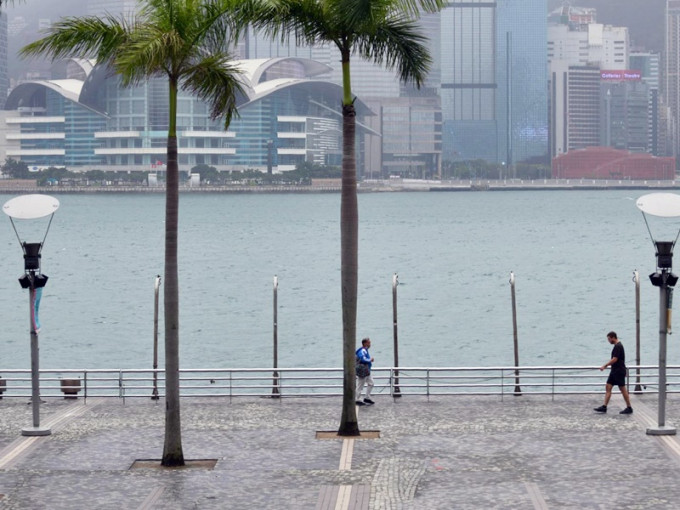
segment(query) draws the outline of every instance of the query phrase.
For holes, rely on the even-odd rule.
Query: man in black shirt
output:
[[[627,373],[625,363],[625,351],[615,332],[612,331],[607,334],[607,340],[614,346],[612,350],[611,359],[599,369],[603,371],[607,366],[611,366],[610,374],[607,380],[606,387],[606,392],[604,401],[604,405],[594,409],[596,412],[607,413],[607,406],[610,400],[613,386],[618,386],[626,403],[626,408],[619,413],[622,414],[632,414],[633,410],[631,404],[628,391],[626,387],[626,377]]]

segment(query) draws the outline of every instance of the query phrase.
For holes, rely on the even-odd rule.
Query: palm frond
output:
[[[388,16],[390,12],[394,10],[395,0],[332,0],[329,2],[331,11],[336,22],[343,25],[347,31],[356,32],[364,30],[367,27],[371,27],[378,21]]]
[[[328,3],[317,0],[252,0],[253,10],[248,15],[254,28],[262,31],[266,34],[279,39],[283,42],[293,34],[298,45],[307,45],[326,42],[337,43],[344,27],[334,19],[333,14],[328,9]]]
[[[358,36],[356,52],[362,57],[378,64],[382,64],[388,69],[396,69],[402,82],[413,82],[418,88],[423,83],[431,64],[431,59],[427,47],[427,38],[420,32],[416,22],[403,15],[386,19],[376,26],[376,30],[372,33]]]
[[[129,29],[128,22],[122,18],[118,19],[111,16],[101,17],[94,17],[66,18],[54,24],[48,31],[48,35],[20,49],[20,55],[24,56],[47,55],[53,59],[70,57],[95,58],[100,62],[111,61],[118,50],[129,38]]]
[[[432,13],[439,11],[448,5],[448,0],[393,0],[399,7],[399,9],[413,17],[418,17],[421,12]]]
[[[156,27],[144,25],[139,27],[131,36],[125,47],[121,50],[114,62],[115,69],[121,76],[121,83],[125,86],[138,84],[147,77],[165,74],[177,73],[183,65],[182,61],[178,61],[177,55],[185,56],[184,41],[173,31],[167,32],[159,31]]]
[[[232,44],[237,41],[248,24],[249,20],[238,13],[247,9],[249,1],[237,0],[216,0],[203,5],[203,15],[200,21],[201,27],[198,32],[202,34],[201,40],[197,42],[208,52],[218,52],[227,51]]]
[[[225,130],[229,125],[233,116],[238,114],[236,107],[236,97],[245,93],[240,77],[241,71],[235,66],[230,63],[231,55],[225,54],[209,55],[185,70],[182,85],[182,89],[190,91],[208,104],[210,108],[212,119],[224,117]]]

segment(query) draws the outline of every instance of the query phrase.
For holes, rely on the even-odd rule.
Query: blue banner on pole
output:
[[[39,332],[41,327],[39,319],[39,310],[42,294],[43,288],[35,288],[34,307],[34,328],[36,332]]]

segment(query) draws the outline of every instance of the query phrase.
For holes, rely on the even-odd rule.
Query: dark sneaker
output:
[[[367,405],[363,402],[359,400],[355,402],[355,405],[359,406],[363,406]]]
[[[633,411],[632,407],[626,407],[624,410],[620,411],[619,415],[620,414],[632,414],[633,412]]]
[[[606,413],[607,411],[607,406],[603,405],[602,406],[595,408],[594,407],[594,411],[601,413]],[[631,411],[632,413],[632,410]]]
[[[369,398],[365,398],[363,402],[368,405],[372,405],[376,403]]]

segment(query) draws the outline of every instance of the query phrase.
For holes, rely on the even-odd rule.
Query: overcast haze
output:
[[[571,0],[570,5],[584,7],[595,7],[598,11],[598,21],[602,23],[629,27],[631,40],[636,49],[640,47],[650,51],[662,52],[664,39],[664,12],[665,0]],[[22,33],[10,38],[9,45],[9,60],[10,76],[16,77],[20,68],[24,68],[25,64],[14,56],[19,48],[35,39],[37,34],[38,20],[48,18],[53,22],[62,16],[85,15],[87,0],[24,0],[13,5],[3,6],[10,21],[17,16],[24,16],[28,26]],[[547,0],[549,9],[553,9],[563,4],[563,0]]]

